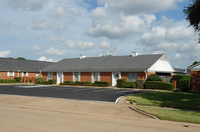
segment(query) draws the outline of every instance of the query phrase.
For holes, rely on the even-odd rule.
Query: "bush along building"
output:
[[[191,75],[191,90],[194,91],[200,91],[200,63],[198,63],[194,65],[188,67],[187,71],[188,72],[186,73]]]
[[[42,77],[41,70],[42,69],[49,65],[54,64],[51,62],[38,61],[30,60],[25,60],[10,58],[0,58],[0,79],[2,80],[15,79],[13,78],[17,77],[21,78],[21,81],[24,82],[34,82],[35,78],[37,78]]]
[[[87,57],[82,55],[78,58],[70,58],[64,59],[58,62],[48,66],[42,69],[42,75],[45,79],[46,80],[53,80],[51,79],[57,80],[57,84],[64,83],[62,82],[69,81],[74,81],[72,82],[78,81],[91,82],[93,83],[99,81],[104,81],[109,82],[110,86],[116,86],[118,78],[119,79],[124,79],[127,81],[135,81],[138,79],[147,79],[148,76],[152,74],[157,74],[161,76],[165,79],[172,76],[174,71],[174,69],[167,58],[164,54],[139,55],[138,53],[133,52],[132,55],[128,56],[113,56],[91,57]]]

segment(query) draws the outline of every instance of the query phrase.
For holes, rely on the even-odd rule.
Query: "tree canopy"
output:
[[[19,57],[16,59],[25,60],[25,58],[23,57]]]
[[[199,32],[200,30],[200,0],[192,0],[192,4],[190,4],[186,7],[185,8],[183,11],[184,12],[186,16],[186,20],[189,21],[190,25],[188,26],[194,26],[192,27],[196,30],[195,31]],[[199,44],[200,42],[200,35],[199,37]]]

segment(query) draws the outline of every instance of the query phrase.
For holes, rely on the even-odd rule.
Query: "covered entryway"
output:
[[[58,72],[57,75],[57,84],[63,83],[63,72]]]
[[[112,72],[112,86],[116,86],[117,84],[117,80],[121,78],[121,72]]]

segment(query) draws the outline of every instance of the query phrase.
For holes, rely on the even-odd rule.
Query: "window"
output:
[[[36,78],[39,77],[39,73],[36,73]]]
[[[138,77],[137,73],[130,72],[129,74],[128,72],[128,81],[136,81],[137,79],[137,75]]]
[[[80,81],[79,76],[79,72],[74,72],[74,81]]]
[[[53,72],[48,72],[47,75],[47,80],[49,80],[53,79]]]
[[[93,82],[98,81],[100,81],[100,73],[98,72],[93,72]]]
[[[14,76],[14,72],[9,72],[8,71],[7,76]]]
[[[22,72],[22,77],[28,77],[28,72]]]

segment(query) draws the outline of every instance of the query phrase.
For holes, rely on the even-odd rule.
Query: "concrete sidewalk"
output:
[[[99,132],[123,132],[129,131],[150,132],[173,132],[196,132],[200,131],[200,125],[194,124],[190,124],[190,127],[187,128],[182,126],[185,123],[166,121],[154,120],[140,114],[129,109],[129,105],[124,104],[120,104],[88,101],[72,100],[49,98],[30,97],[20,96],[0,95],[0,127],[1,131],[8,132],[33,132],[37,131],[48,132],[75,132],[79,131],[84,132],[92,131]]]

